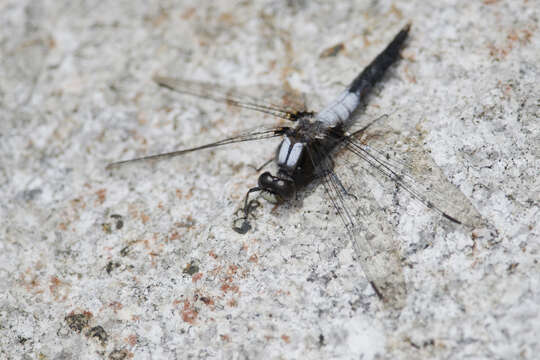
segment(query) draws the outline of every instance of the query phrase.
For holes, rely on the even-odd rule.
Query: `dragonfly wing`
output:
[[[358,168],[362,167],[371,175],[391,194],[396,190],[396,186],[417,202],[439,214],[450,221],[474,228],[484,225],[485,221],[472,204],[459,189],[450,182],[428,153],[421,146],[422,140],[411,137],[402,137],[399,131],[390,130],[384,127],[370,128],[364,133],[359,133],[354,136],[349,136],[345,141],[345,148],[357,156],[347,165]],[[363,161],[357,161],[359,157]]]
[[[340,173],[344,178],[355,179],[351,184],[343,184],[333,168],[332,162],[322,154],[313,154],[318,158],[322,157],[319,168],[321,172],[320,177],[326,193],[334,209],[342,221],[349,239],[364,273],[376,293],[386,306],[398,310],[404,307],[406,299],[406,284],[400,260],[400,254],[399,245],[394,236],[393,231],[387,219],[387,215],[378,205],[371,193],[366,190],[367,184],[353,174],[341,173],[348,170],[344,167]]]
[[[303,95],[298,92],[291,90],[285,90],[271,85],[261,84],[252,86],[238,87],[229,87],[213,83],[161,76],[155,75],[153,78],[156,83],[173,91],[246,109],[257,111],[288,120],[295,120],[299,115],[306,114],[307,112]]]
[[[205,149],[215,148],[221,146],[236,143],[258,140],[267,139],[282,136],[288,128],[286,127],[276,127],[270,128],[264,127],[260,127],[249,131],[240,133],[237,135],[214,142],[190,148],[164,153],[115,162],[110,164],[105,167],[109,170],[124,165],[144,161],[150,161],[166,159]]]

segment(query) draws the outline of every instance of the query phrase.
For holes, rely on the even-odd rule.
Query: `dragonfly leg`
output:
[[[262,169],[271,163],[274,159],[274,157],[272,157],[263,164],[260,167],[256,168],[256,172],[258,172],[262,170]]]
[[[242,210],[243,216],[237,219],[233,223],[233,230],[241,234],[247,233],[251,228],[248,219],[251,212],[256,209],[260,205],[256,199],[249,200],[250,193],[261,191],[262,189],[258,187],[255,187],[248,190],[245,197],[244,202],[244,206]],[[239,221],[241,223],[238,225]]]
[[[254,165],[247,165],[250,167],[254,169],[256,173],[260,171],[268,165],[274,160],[274,157],[272,157],[260,166],[258,167],[252,166]]]

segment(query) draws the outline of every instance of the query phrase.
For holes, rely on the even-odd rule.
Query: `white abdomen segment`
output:
[[[360,101],[358,95],[347,90],[345,90],[332,102],[329,105],[316,115],[316,119],[332,127],[336,126],[341,123],[348,127],[351,113],[358,107]]]

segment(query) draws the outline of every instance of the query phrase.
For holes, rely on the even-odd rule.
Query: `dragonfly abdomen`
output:
[[[394,38],[390,44],[355,78],[349,87],[348,90],[357,94],[360,98],[364,98],[375,84],[380,81],[386,71],[393,63],[399,59],[400,55],[400,51],[407,39],[410,28],[410,24],[407,24]]]
[[[358,107],[360,100],[358,95],[348,90],[345,90],[331,103],[324,109],[316,115],[316,120],[323,122],[330,127],[334,127],[340,124],[345,124],[350,117],[353,111]]]
[[[354,79],[347,89],[343,92],[331,103],[319,113],[316,115],[316,119],[326,124],[331,127],[342,125],[347,129],[352,123],[351,115],[361,102],[369,93],[371,89],[383,76],[387,70],[393,63],[399,59],[401,50],[408,35],[410,28],[410,23],[399,32],[388,46]]]

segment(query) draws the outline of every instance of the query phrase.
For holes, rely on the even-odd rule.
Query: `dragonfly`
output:
[[[279,204],[293,200],[303,190],[312,183],[322,184],[324,191],[343,226],[345,235],[350,241],[363,272],[377,296],[392,308],[403,308],[406,297],[406,285],[400,261],[399,247],[396,243],[386,216],[373,199],[366,195],[367,184],[357,174],[354,166],[341,166],[351,174],[346,179],[355,179],[353,184],[345,184],[338,173],[334,159],[339,154],[346,151],[370,169],[372,173],[401,189],[413,199],[451,223],[466,226],[468,219],[473,218],[461,206],[448,206],[449,202],[432,200],[432,196],[437,194],[433,191],[426,190],[412,174],[411,167],[402,162],[391,159],[388,154],[360,140],[359,136],[363,134],[369,125],[355,131],[350,131],[356,121],[355,112],[362,107],[374,86],[382,79],[389,68],[401,58],[400,53],[406,42],[411,26],[410,22],[400,30],[382,52],[331,102],[319,112],[308,111],[303,102],[284,95],[279,101],[255,99],[248,94],[214,84],[156,75],[153,80],[159,85],[172,91],[270,115],[287,121],[294,125],[257,128],[217,141],[190,148],[111,163],[106,168],[111,169],[134,162],[163,159],[237,143],[281,137],[274,159],[278,173],[266,171],[259,175],[257,185],[247,190],[240,213],[240,217],[234,221],[233,229],[242,235],[250,230],[250,219],[258,203],[253,197],[255,192],[270,203]],[[366,196],[369,201],[363,201]]]

